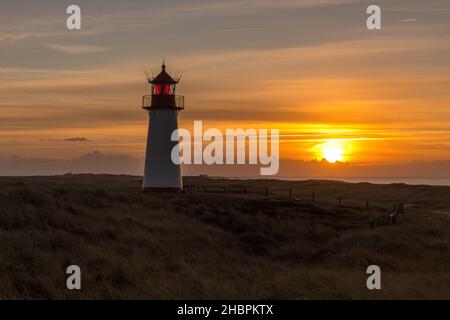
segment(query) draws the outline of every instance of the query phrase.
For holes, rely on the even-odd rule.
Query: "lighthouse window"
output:
[[[168,95],[171,94],[170,85],[166,84],[164,87],[164,94]]]
[[[156,84],[155,86],[154,84],[153,94],[156,95],[171,95],[172,93],[172,89],[170,85],[168,84],[160,85],[162,84]]]

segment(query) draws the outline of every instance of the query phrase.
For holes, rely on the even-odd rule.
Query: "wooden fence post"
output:
[[[338,201],[339,205],[343,204],[342,203],[342,198],[343,197],[339,196]]]
[[[315,202],[315,192],[312,192],[312,202]]]

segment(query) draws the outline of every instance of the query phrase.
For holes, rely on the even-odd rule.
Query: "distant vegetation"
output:
[[[0,298],[135,298],[139,299],[218,298],[291,299],[340,298],[450,298],[450,187],[411,186],[400,184],[385,185],[359,184],[325,181],[230,180],[203,177],[185,178],[185,184],[194,186],[189,194],[141,194],[139,177],[103,175],[69,175],[53,177],[0,178]],[[66,267],[71,264],[78,264],[82,271],[82,291],[66,290]],[[366,287],[366,267],[371,264],[380,265],[382,272],[382,290],[369,291]],[[399,215],[395,225],[385,219],[400,203],[406,212]]]

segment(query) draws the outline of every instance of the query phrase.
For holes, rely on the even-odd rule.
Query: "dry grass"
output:
[[[127,176],[74,175],[54,177],[0,178],[0,298],[148,298],[161,299],[244,298],[267,299],[332,298],[450,298],[450,214],[431,211],[450,211],[450,187],[355,184],[321,181],[290,182],[282,181],[248,181],[186,178],[187,184],[248,186],[248,194],[243,193],[141,194],[139,178]],[[68,291],[65,286],[65,268],[72,263],[82,268],[82,291]],[[367,291],[365,268],[371,264],[379,264],[382,270],[382,291]],[[392,205],[400,202],[418,205],[408,208],[395,225],[382,224],[381,217],[391,211]],[[271,199],[264,199],[264,188],[271,185]],[[291,199],[286,196],[290,186],[296,195]],[[314,190],[318,201],[313,203],[309,197]],[[337,196],[343,197],[343,205],[337,205]],[[371,220],[377,223],[374,230],[369,229]],[[370,200],[370,210],[365,210],[366,199]]]

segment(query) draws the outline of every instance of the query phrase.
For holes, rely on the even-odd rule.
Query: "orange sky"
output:
[[[252,2],[256,11],[237,1],[227,1],[228,6],[208,5],[201,1],[192,1],[192,9],[177,3],[164,9],[165,19],[148,19],[138,14],[138,4],[145,8],[145,2],[136,1],[135,7],[114,8],[114,0],[110,12],[86,5],[93,12],[78,35],[61,28],[61,17],[49,6],[49,16],[32,20],[29,25],[12,21],[0,29],[0,99],[0,157],[14,154],[21,157],[72,158],[93,150],[114,154],[127,154],[143,158],[146,137],[147,115],[140,107],[140,98],[149,90],[142,70],[147,67],[157,73],[164,55],[169,69],[185,71],[177,93],[185,95],[186,107],[180,117],[180,126],[190,128],[194,120],[203,120],[205,128],[279,128],[281,132],[280,157],[310,160],[321,156],[316,152],[319,145],[331,140],[340,141],[345,152],[344,161],[367,163],[391,163],[415,160],[450,160],[450,21],[450,5],[444,1],[404,1],[383,5],[383,30],[370,31],[365,28],[365,3],[357,1],[319,1],[320,5],[310,1],[272,1]],[[401,22],[407,18],[417,18],[417,22]],[[12,4],[9,10],[17,10]]]

